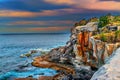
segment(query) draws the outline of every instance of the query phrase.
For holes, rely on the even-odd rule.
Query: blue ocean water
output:
[[[56,47],[65,45],[69,38],[69,33],[67,34],[34,34],[30,35],[28,34],[24,35],[26,34],[18,35],[0,35],[0,80],[4,79],[5,77],[8,80],[12,80],[13,78],[22,77],[27,77],[31,75],[31,76],[38,77],[40,75],[48,75],[46,76],[55,75],[56,73],[56,71],[51,69],[46,69],[33,67],[31,66],[23,68],[25,69],[19,70],[19,67],[25,64],[26,60],[26,58],[20,58],[20,55],[26,53],[31,50],[33,49],[37,49],[50,50],[51,48],[55,48]]]

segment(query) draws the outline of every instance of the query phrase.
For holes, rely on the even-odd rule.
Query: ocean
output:
[[[26,67],[22,69],[19,69],[20,67],[26,63],[27,58],[21,58],[20,55],[23,54],[27,53],[31,50],[40,49],[44,51],[47,51],[53,48],[61,46],[64,46],[69,39],[70,34],[69,33],[63,34],[59,34],[55,33],[57,34],[19,34],[15,35],[15,34],[4,35],[0,35],[0,80],[12,80],[14,78],[22,78],[30,76],[34,76],[35,78],[39,78],[37,77],[41,75],[48,76],[55,75],[57,72],[55,70],[42,68],[37,68],[32,66]],[[31,61],[33,60],[28,60]]]

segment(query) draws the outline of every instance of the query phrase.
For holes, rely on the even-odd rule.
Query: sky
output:
[[[105,14],[110,13],[114,15],[119,15],[120,13],[120,0],[0,0],[0,33],[63,33],[68,32],[75,22],[78,22],[80,19],[94,17],[98,17]]]

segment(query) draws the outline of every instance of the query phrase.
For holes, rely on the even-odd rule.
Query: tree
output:
[[[107,25],[109,22],[108,16],[101,16],[99,19],[98,27],[101,28]]]

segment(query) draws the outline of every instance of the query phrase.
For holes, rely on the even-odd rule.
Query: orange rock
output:
[[[54,80],[52,76],[40,76],[38,80]]]
[[[109,57],[112,53],[114,49],[114,45],[112,43],[110,46],[109,44],[107,48],[106,48],[108,52]]]
[[[90,46],[89,45],[89,38],[92,34],[88,31],[83,31],[85,32],[80,32],[78,35],[78,41],[77,39],[78,43],[78,46],[77,47],[79,56],[81,56],[83,60],[82,61],[86,63],[87,61],[87,57],[89,56],[85,55],[87,54],[85,53],[89,51],[89,47],[92,47]],[[90,33],[90,34],[89,35],[89,33]]]
[[[78,55],[82,57],[82,55],[81,46],[79,45],[77,45],[78,53]]]
[[[74,74],[75,73],[74,69],[69,66],[70,67],[60,64],[49,61],[49,58],[46,59],[46,58],[42,56],[40,57],[35,58],[33,62],[32,63],[33,66],[44,68],[51,68],[59,71],[60,70],[66,71],[67,73]]]

